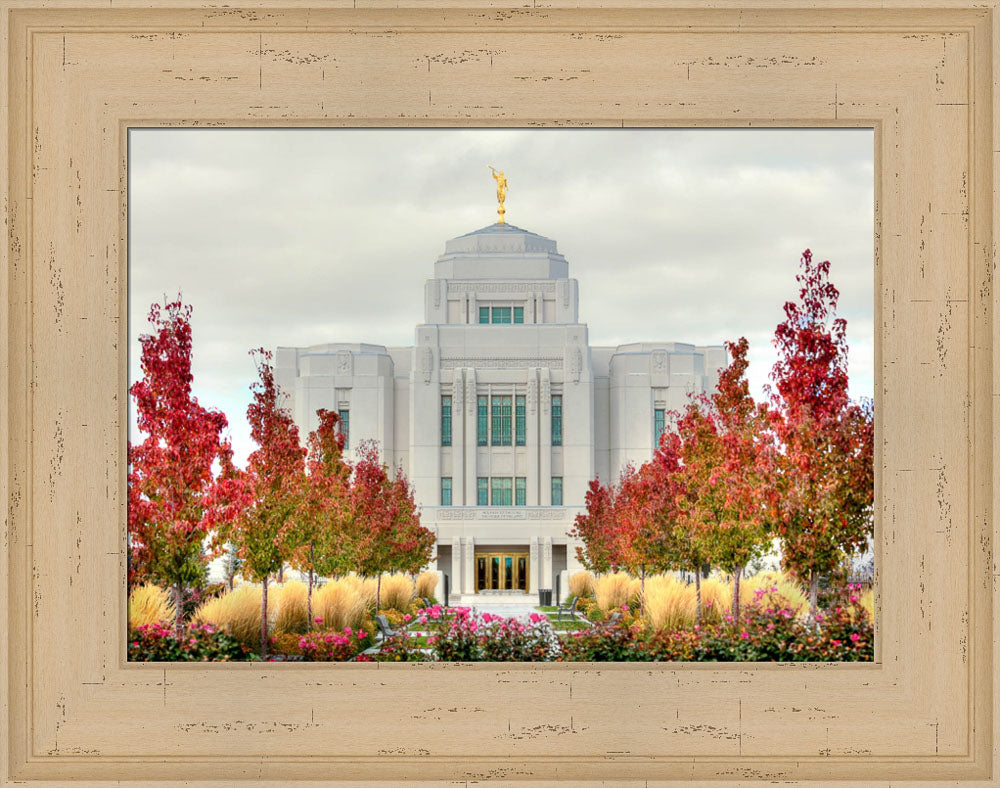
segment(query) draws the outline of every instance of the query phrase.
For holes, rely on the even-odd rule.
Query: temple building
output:
[[[518,593],[558,587],[566,594],[566,577],[580,568],[569,532],[591,479],[615,480],[625,464],[649,461],[671,410],[684,407],[689,392],[713,391],[727,359],[725,348],[672,342],[639,342],[611,347],[590,346],[587,324],[579,321],[579,287],[555,241],[504,222],[500,189],[499,222],[447,241],[424,288],[424,321],[415,327],[415,345],[404,347],[330,342],[306,347],[278,347],[275,362],[276,383],[291,397],[288,404],[303,436],[317,427],[316,409],[336,409],[341,415],[350,450],[366,439],[377,440],[387,464],[402,466],[413,485],[423,524],[437,534],[437,569],[448,576],[452,600],[472,601],[477,593]]]

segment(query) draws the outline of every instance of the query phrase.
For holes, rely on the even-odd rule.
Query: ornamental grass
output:
[[[803,587],[786,573],[769,571],[763,571],[751,577],[742,579],[740,585],[740,597],[741,607],[753,601],[757,591],[761,589],[768,591],[776,587],[778,593],[787,603],[787,607],[793,610],[795,615],[803,615],[808,612],[809,602],[808,596]],[[733,593],[730,589],[730,607]]]
[[[416,593],[416,588],[413,578],[408,574],[384,574],[381,578],[380,607],[405,611],[409,610]]]
[[[346,588],[350,588],[353,594],[361,598],[365,606],[373,611],[376,603],[377,580],[373,577],[368,577],[364,578],[352,573],[335,579],[331,582],[338,583]]]
[[[590,571],[579,571],[570,576],[568,581],[570,595],[576,597],[590,597],[594,596],[595,576]]]
[[[694,624],[696,601],[693,585],[689,585],[671,575],[657,575],[646,578],[645,587],[644,619],[652,628],[672,630],[687,627]]]
[[[368,599],[364,582],[351,576],[328,582],[313,595],[313,608],[314,624],[321,629],[343,631],[346,627],[360,628],[365,620],[368,610]],[[374,590],[370,598],[374,605]],[[319,622],[314,621],[318,618]]]
[[[438,574],[434,571],[423,571],[416,579],[416,595],[424,599],[430,599],[434,598],[438,580]]]
[[[716,577],[701,580],[700,587],[702,604],[701,615],[701,621],[705,623],[718,623],[722,621],[725,614],[732,604],[732,590],[728,583]],[[693,582],[690,586],[692,595],[695,595],[695,587]]]
[[[603,575],[595,579],[594,588],[595,603],[604,614],[628,604],[630,595],[633,578],[628,574],[623,572],[617,572]]]
[[[293,633],[304,633],[309,629],[307,617],[307,602],[308,588],[306,584],[300,581],[291,580],[280,586],[276,586],[273,591],[269,587],[269,607],[274,604],[276,612],[274,622],[274,634]]]
[[[209,624],[221,631],[226,632],[246,648],[259,649],[261,632],[262,587],[258,584],[246,584],[207,601],[196,610],[192,618],[195,623]],[[272,623],[276,606],[270,605],[270,587],[269,589],[269,627]]]
[[[175,618],[175,606],[170,592],[150,582],[133,590],[129,595],[128,606],[128,618],[129,628],[134,630],[141,626],[150,626],[163,622],[173,622]]]

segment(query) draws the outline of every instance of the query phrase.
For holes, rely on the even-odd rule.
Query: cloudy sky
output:
[[[203,404],[225,411],[238,463],[252,450],[245,414],[254,373],[249,348],[359,341],[410,346],[423,310],[423,286],[447,240],[496,221],[495,184],[486,165],[503,169],[509,181],[506,221],[556,240],[580,286],[580,313],[595,346],[646,340],[715,343],[745,335],[751,343],[751,388],[760,395],[775,358],[771,340],[785,301],[797,298],[796,274],[803,249],[831,262],[831,279],[841,292],[839,315],[847,318],[852,396],[871,396],[873,388],[873,141],[871,130],[495,129],[326,129],[322,130],[142,129],[129,132],[129,215],[130,377],[138,377],[138,335],[146,332],[149,304],[180,293],[193,308],[195,394]]]

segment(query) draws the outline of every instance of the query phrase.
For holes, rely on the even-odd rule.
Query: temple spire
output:
[[[498,223],[503,224],[505,221],[504,217],[505,211],[504,204],[507,188],[507,181],[502,170],[498,171],[490,165],[487,165],[492,172],[492,177],[496,180],[497,186],[498,212]]]

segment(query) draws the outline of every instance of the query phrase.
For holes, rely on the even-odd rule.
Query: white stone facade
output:
[[[528,591],[553,587],[561,571],[579,569],[569,532],[591,479],[615,480],[626,462],[643,463],[652,456],[657,430],[667,411],[684,407],[689,392],[713,390],[727,359],[724,348],[669,342],[590,347],[587,327],[578,317],[578,287],[554,241],[508,224],[495,224],[449,241],[425,287],[425,322],[416,327],[415,347],[331,343],[299,348],[279,347],[275,356],[276,382],[291,398],[290,406],[303,437],[317,426],[317,408],[340,410],[349,417],[349,450],[365,439],[377,439],[387,462],[402,467],[413,484],[425,526],[437,533],[437,568],[449,576],[452,597],[494,587]],[[441,503],[450,485],[451,505]]]

